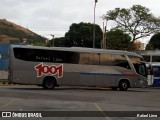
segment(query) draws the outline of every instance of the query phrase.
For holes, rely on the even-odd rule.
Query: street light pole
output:
[[[95,48],[95,14],[96,4],[98,1],[99,0],[95,0],[94,11],[94,18],[93,31],[93,48]]]
[[[105,33],[105,49],[107,49],[107,44],[108,46],[107,39],[107,20],[106,18],[106,22]]]
[[[54,35],[50,35],[52,36],[52,42],[51,46],[54,47]]]

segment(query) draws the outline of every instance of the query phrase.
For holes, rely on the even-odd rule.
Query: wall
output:
[[[2,58],[0,58],[0,70],[5,71],[7,71],[8,67],[8,51],[10,44],[6,43],[1,43],[0,46],[0,53]]]
[[[8,71],[1,71],[0,69],[0,80],[4,80],[8,79]]]

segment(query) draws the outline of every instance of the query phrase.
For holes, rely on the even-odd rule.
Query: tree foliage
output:
[[[150,40],[146,47],[146,50],[153,50],[160,49],[160,33],[156,33],[158,34],[153,35]]]
[[[50,47],[52,47],[53,46],[53,42],[54,42],[54,46],[58,47],[66,47],[65,43],[66,45],[66,41],[65,37],[62,37],[58,38],[54,38],[54,41],[52,38],[49,42],[48,40],[47,46]]]
[[[107,32],[106,36],[107,40],[106,38],[107,49],[123,50],[132,50],[133,48],[133,44],[131,42],[131,37],[127,34],[122,31],[123,30],[116,29],[112,29],[108,32]]]
[[[59,38],[55,38],[54,41],[54,45],[58,47],[65,47],[66,41],[65,37],[61,37]]]
[[[69,47],[73,46],[80,47],[88,47],[92,48],[93,46],[93,24],[88,23],[84,23],[82,22],[78,24],[74,23],[71,25],[69,30],[65,35],[65,46]],[[101,44],[100,45],[102,38],[102,31],[99,25],[95,25],[95,34],[96,32],[95,37],[96,35],[95,40],[95,46],[96,48],[100,48]]]
[[[149,9],[143,6],[139,5],[133,5],[130,9],[120,8],[116,8],[113,10],[108,11],[106,15],[102,16],[107,20],[111,20],[115,22],[116,24],[116,28],[122,29],[124,31],[128,33],[132,36],[132,42],[133,42],[138,39],[144,37],[148,36],[153,33],[155,33],[160,30],[160,19],[155,17],[150,11]]]

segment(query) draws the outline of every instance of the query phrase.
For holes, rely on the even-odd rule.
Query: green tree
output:
[[[35,41],[34,46],[46,46],[46,43],[42,42],[36,42]]]
[[[108,33],[107,31],[106,37],[107,35],[106,39],[107,37],[106,41],[106,45],[108,49],[125,50],[129,50],[133,49],[133,46],[131,42],[131,37],[127,34],[122,31],[123,30],[115,29],[111,29]]]
[[[46,42],[46,38],[43,37],[39,35],[35,34],[27,34],[23,37],[27,39],[27,43],[29,44],[33,44],[34,45],[39,44],[40,47],[40,44],[43,44],[43,47]]]
[[[48,47],[52,47],[53,46],[53,42],[54,42],[54,46],[57,47],[66,47],[65,43],[66,45],[66,41],[65,37],[60,37],[58,38],[54,38],[54,40],[52,39],[48,41],[47,45]]]
[[[65,37],[61,37],[59,38],[55,38],[54,41],[54,45],[57,47],[65,47],[66,41]]]
[[[92,48],[93,46],[93,24],[88,23],[84,23],[82,22],[78,24],[74,23],[71,25],[69,30],[65,35],[65,46],[69,47],[73,46],[80,47],[88,47]],[[95,46],[96,48],[100,48],[101,44],[100,45],[102,38],[102,31],[99,25],[95,25],[95,34],[96,32],[95,37],[96,35],[95,42]]]
[[[153,35],[150,40],[146,47],[146,50],[153,50],[160,49],[160,33],[156,33],[158,34]]]
[[[151,34],[155,33],[160,30],[160,19],[155,17],[150,11],[149,9],[143,6],[139,5],[133,5],[130,9],[120,8],[116,8],[113,10],[108,11],[106,15],[102,16],[107,20],[111,20],[115,22],[116,23],[116,27],[123,30],[124,31],[128,33],[132,36],[132,42],[133,42],[138,39],[141,38],[149,36]]]

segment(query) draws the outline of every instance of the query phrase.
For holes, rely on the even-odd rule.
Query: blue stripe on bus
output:
[[[94,75],[107,76],[123,76],[123,74],[114,74],[102,73],[92,73],[82,72],[79,74],[84,75]]]

